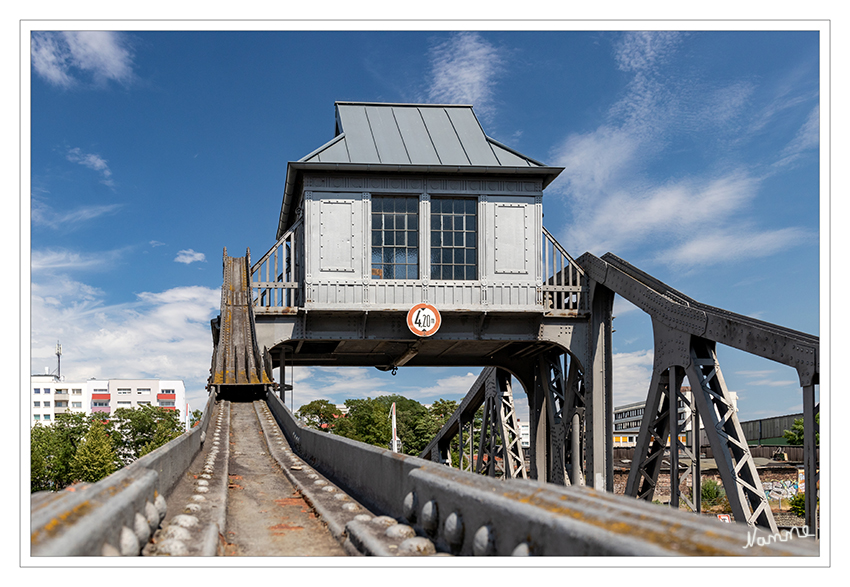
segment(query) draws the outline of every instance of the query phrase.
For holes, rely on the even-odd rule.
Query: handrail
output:
[[[299,291],[302,287],[301,271],[302,265],[300,254],[303,249],[303,219],[298,219],[289,229],[250,269],[250,281],[252,293],[252,301],[255,313],[287,313],[299,305]]]
[[[544,307],[545,311],[552,312],[566,311],[571,312],[588,312],[588,293],[587,282],[584,271],[575,259],[563,248],[546,228],[542,226],[542,275],[541,298],[540,302]]]

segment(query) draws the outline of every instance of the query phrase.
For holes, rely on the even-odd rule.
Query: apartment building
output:
[[[48,425],[52,423],[58,414],[77,412],[87,414],[98,413],[109,414],[120,408],[136,408],[145,405],[151,405],[178,412],[180,421],[186,423],[189,409],[186,400],[185,388],[182,380],[138,379],[92,379],[81,382],[68,381],[55,375],[32,375],[30,392],[31,426],[37,423]]]
[[[645,402],[637,402],[615,407],[613,417],[613,446],[631,447],[636,445],[645,409]],[[677,407],[677,419],[681,428],[679,438],[681,442],[685,443],[689,442],[691,431],[690,421],[691,409],[687,403],[679,399]],[[692,392],[690,386],[684,386],[680,389],[688,402],[692,402]],[[735,392],[730,392],[733,406],[736,410],[738,397]],[[702,421],[699,429],[703,428]]]

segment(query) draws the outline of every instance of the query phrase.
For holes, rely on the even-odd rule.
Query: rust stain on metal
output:
[[[306,506],[305,502],[300,498],[283,498],[274,500],[276,504],[282,507],[290,505],[301,506]]]
[[[31,535],[31,542],[34,546],[43,538],[49,538],[55,535],[64,526],[73,524],[92,510],[93,506],[87,499],[73,508],[53,518],[39,530],[35,530]]]
[[[509,491],[500,492],[501,496],[516,502],[526,504],[557,515],[562,516],[623,536],[635,538],[669,549],[679,554],[690,556],[739,556],[746,553],[712,544],[723,538],[716,533],[709,531],[692,530],[677,523],[671,523],[659,529],[648,527],[644,522],[651,521],[649,515],[642,513],[632,513],[620,510],[616,512],[619,519],[603,518],[597,514],[606,511],[598,504],[585,504],[591,506],[580,510],[568,504],[570,497],[565,495],[558,497],[563,505],[555,503],[545,497],[545,490],[540,489],[528,494]],[[429,472],[437,476],[474,488],[476,479],[460,479],[449,471],[444,472],[437,469]],[[700,543],[694,543],[693,539],[701,535],[705,540]],[[791,556],[790,554],[777,552],[776,555]],[[585,501],[579,497],[578,502]]]

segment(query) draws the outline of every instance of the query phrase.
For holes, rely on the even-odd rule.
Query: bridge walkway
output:
[[[345,556],[351,554],[334,535],[295,485],[284,473],[279,459],[272,455],[268,431],[264,429],[261,419],[268,411],[263,401],[247,399],[242,401],[222,401],[215,404],[214,425],[204,449],[200,451],[166,498],[167,512],[161,527],[142,553],[148,556]]]
[[[259,402],[231,402],[230,457],[229,461],[225,556],[343,556],[347,554],[341,545],[317,517],[310,506],[283,473],[279,465],[270,454],[255,407]]]

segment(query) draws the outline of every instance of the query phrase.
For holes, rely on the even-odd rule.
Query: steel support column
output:
[[[591,287],[592,294],[591,311],[591,332],[589,340],[592,363],[587,369],[587,412],[586,423],[587,445],[587,484],[599,490],[613,491],[613,426],[612,381],[612,328],[614,291],[596,282]]]
[[[818,483],[818,472],[816,435],[818,431],[818,426],[816,422],[815,399],[814,384],[803,386],[804,428],[804,463],[805,485],[805,522],[811,533],[817,535],[818,526],[817,509]]]

